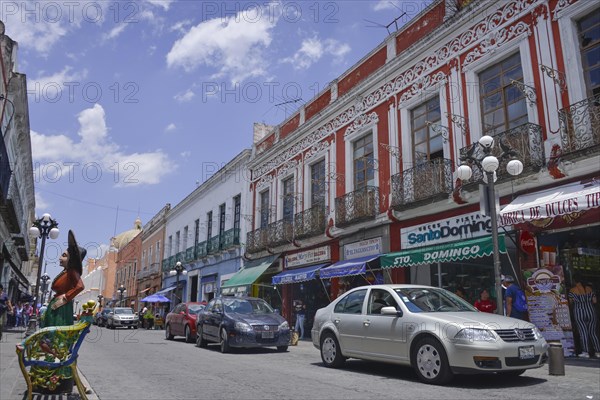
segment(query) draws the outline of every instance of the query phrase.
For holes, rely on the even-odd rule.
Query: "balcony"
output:
[[[293,241],[293,236],[294,232],[292,219],[283,219],[268,225],[268,247],[274,247],[290,243]]]
[[[207,249],[208,254],[210,255],[218,253],[221,249],[220,236],[215,236],[210,238],[211,239],[206,242],[208,242]]]
[[[207,256],[208,255],[207,246],[207,242],[205,241],[203,242],[197,243],[195,246],[195,250],[196,258],[199,259]]]
[[[598,153],[600,150],[600,94],[574,104],[569,107],[559,111],[560,131],[562,154],[562,158],[573,159],[583,157],[590,154]]]
[[[522,177],[539,172],[543,166],[545,161],[542,132],[542,127],[531,123],[527,123],[492,136],[494,139],[494,147],[491,154],[498,157],[503,153],[502,145],[507,146],[516,152],[516,158],[523,162],[523,168]],[[473,170],[473,175],[469,181],[463,182],[462,190],[469,191],[473,191],[478,190],[478,186],[483,177],[482,171],[476,167]],[[513,178],[506,170],[506,165],[511,159],[502,159],[497,170],[497,184],[508,181]],[[483,151],[477,142],[471,145],[460,149],[460,156],[463,157],[472,152],[472,156],[480,160],[483,155]]]
[[[3,137],[0,141],[0,203],[8,197],[8,191],[10,183],[12,172],[10,168],[10,165],[6,146]]]
[[[232,227],[232,229],[225,231],[222,236],[221,245],[222,250],[226,250],[236,246],[240,246],[240,230],[238,229],[233,229]]]
[[[170,270],[174,267],[176,262],[176,258],[174,255],[163,260],[162,265],[162,271],[165,272]]]
[[[296,239],[302,239],[316,236],[325,232],[327,220],[327,209],[324,204],[319,204],[302,212],[295,214],[294,219],[294,235]]]
[[[246,251],[250,253],[255,253],[266,249],[268,241],[268,228],[260,228],[250,232],[248,232],[247,236],[246,247]]]
[[[140,281],[145,279],[160,272],[160,263],[152,263],[148,268],[144,269],[137,274],[137,280]],[[164,266],[164,261],[163,264]]]
[[[392,208],[398,211],[421,205],[427,203],[432,203],[447,198],[453,189],[452,175],[453,171],[451,160],[443,159],[436,159],[418,164],[415,168],[405,170],[399,174],[393,175],[391,180],[392,192]]]
[[[367,186],[366,187],[353,191],[335,199],[335,204],[336,226],[343,227],[353,224],[374,219],[378,213],[379,209],[379,191],[377,187]]]
[[[192,246],[185,250],[185,262],[190,262],[195,260],[195,246]]]
[[[17,214],[15,205],[12,199],[7,199],[3,202],[0,202],[0,216],[4,221],[7,226],[10,233],[20,233],[19,218]]]

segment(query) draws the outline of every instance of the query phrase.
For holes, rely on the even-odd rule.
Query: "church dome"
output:
[[[133,229],[123,232],[119,234],[111,239],[111,248],[114,248],[116,251],[121,249],[135,238],[142,230],[142,223],[139,217],[135,220]]]

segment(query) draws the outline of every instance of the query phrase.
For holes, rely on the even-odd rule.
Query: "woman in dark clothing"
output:
[[[597,325],[597,319],[596,312],[594,307],[597,302],[597,298],[591,287],[584,285],[580,276],[576,275],[572,278],[575,285],[569,290],[569,301],[573,307],[573,313],[579,334],[581,347],[581,352],[579,356],[585,358],[589,358],[589,346],[590,341],[593,345],[594,353],[597,354],[600,352],[600,341],[596,333]]]

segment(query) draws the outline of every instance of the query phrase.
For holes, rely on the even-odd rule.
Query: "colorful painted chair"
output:
[[[33,392],[52,393],[56,390],[62,380],[70,378],[69,374],[73,377],[81,399],[87,400],[86,390],[78,374],[77,367],[78,352],[85,337],[90,331],[90,323],[85,320],[74,325],[42,328],[16,345],[16,351],[22,373],[27,384],[27,399],[31,400]]]

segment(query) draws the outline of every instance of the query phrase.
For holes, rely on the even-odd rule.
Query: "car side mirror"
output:
[[[402,317],[403,313],[402,310],[397,310],[395,307],[391,306],[381,307],[381,315],[394,315],[398,317]]]
[[[110,312],[109,315],[114,315],[114,313],[112,312]]]
[[[280,310],[278,309],[274,309],[274,313],[276,314],[280,314]]]

